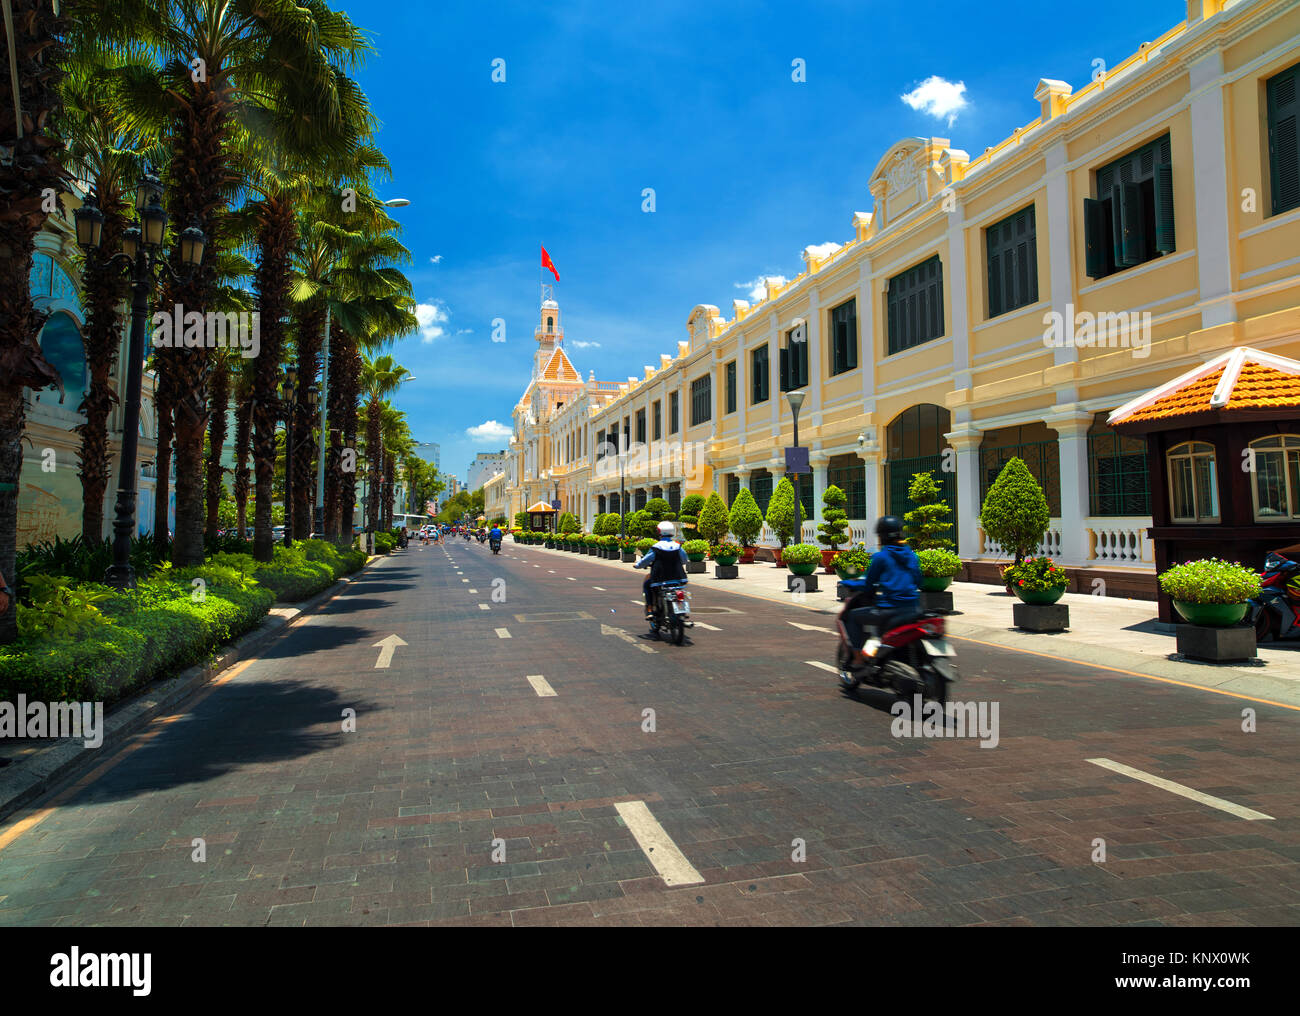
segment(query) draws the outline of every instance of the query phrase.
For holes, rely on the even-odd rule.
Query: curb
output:
[[[284,613],[269,613],[252,629],[228,645],[220,648],[216,656],[206,663],[193,665],[175,676],[156,681],[105,716],[102,745],[90,752],[80,741],[62,739],[0,770],[0,822],[72,777],[102,761],[129,737],[240,661],[254,656],[298,618],[317,609],[340,593],[380,557],[372,556],[354,573],[341,579],[309,600],[297,605],[272,604],[271,611],[279,609]]]

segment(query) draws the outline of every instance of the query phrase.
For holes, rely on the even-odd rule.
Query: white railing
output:
[[[1089,535],[1088,562],[1136,567],[1146,566],[1154,567],[1152,547],[1146,532],[1152,524],[1152,517],[1089,517],[1084,521]]]
[[[1056,558],[1061,555],[1062,540],[1061,531],[1061,520],[1053,518],[1049,522],[1049,527],[1042,541],[1034,551],[1034,556],[1047,556]],[[984,557],[1007,558],[1014,558],[1014,551],[1008,551],[990,537],[981,528],[980,533],[982,548],[981,553]]]

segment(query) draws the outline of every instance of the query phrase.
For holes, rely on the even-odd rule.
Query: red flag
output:
[[[559,275],[549,255],[543,245],[541,248],[541,267],[550,270],[554,276],[557,283],[559,280]]]

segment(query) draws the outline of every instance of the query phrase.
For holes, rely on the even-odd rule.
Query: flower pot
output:
[[[637,560],[634,552],[625,551],[621,553],[621,559],[623,563],[633,563]]]
[[[739,563],[744,564],[752,564],[755,556],[755,550],[751,546],[743,549],[742,553],[739,558]]]
[[[694,554],[687,553],[688,561],[698,562],[703,561],[706,555],[702,553]]]
[[[827,573],[831,572],[833,568],[832,563],[833,559],[838,552],[838,549],[823,549],[821,552],[821,566],[826,569]]]
[[[1011,589],[1022,602],[1033,605],[1048,605],[1056,603],[1062,596],[1066,590],[1065,586],[1044,590],[1027,590],[1017,586]]]
[[[783,548],[778,548],[774,553],[775,567],[784,567],[783,556],[784,551]]]
[[[736,555],[730,555],[726,556],[718,556],[713,559],[715,564],[727,567],[735,565],[738,559]]]
[[[840,581],[859,578],[865,573],[861,570],[852,570],[843,568],[838,566],[834,569]]]
[[[1224,628],[1234,626],[1244,618],[1248,607],[1247,603],[1227,604],[1195,604],[1173,599],[1173,605],[1181,616],[1190,624],[1216,628]]]
[[[806,576],[814,573],[818,566],[817,561],[803,563],[798,563],[790,562],[787,566],[794,575]]]
[[[924,576],[923,574],[920,588],[924,591],[929,591],[936,592],[946,590],[953,580],[952,576]]]

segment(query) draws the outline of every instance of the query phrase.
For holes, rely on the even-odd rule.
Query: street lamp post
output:
[[[796,456],[799,447],[798,432],[798,423],[799,411],[804,400],[806,393],[801,390],[787,392],[787,399],[792,410],[793,418],[793,446],[796,450]],[[797,542],[802,542],[802,510],[800,480],[800,475],[797,469],[794,475],[794,485],[795,489],[797,526],[796,530]]]
[[[138,183],[136,194],[137,223],[123,234],[121,251],[109,256],[107,263],[132,272],[132,314],[128,350],[126,396],[118,490],[115,507],[113,561],[105,575],[105,583],[121,590],[135,587],[136,577],[130,558],[131,542],[136,530],[137,459],[146,323],[155,270],[160,267],[176,281],[181,281],[164,258],[163,243],[168,218],[161,204],[163,189],[158,177],[149,171]],[[90,195],[74,215],[78,243],[88,254],[101,246],[104,215]],[[207,237],[197,225],[188,226],[180,235],[181,259],[190,275],[202,262]]]
[[[620,539],[626,539],[626,504],[625,471],[626,450],[623,446],[625,435],[620,425],[619,433],[620,437],[619,460],[620,472]]]

